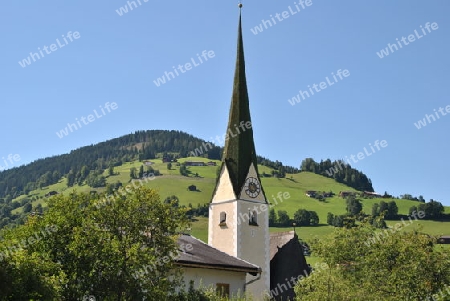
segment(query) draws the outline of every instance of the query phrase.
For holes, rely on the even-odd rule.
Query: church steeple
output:
[[[224,164],[226,164],[235,195],[238,197],[245,182],[251,164],[252,162],[257,173],[257,163],[249,105],[249,101],[245,69],[244,49],[243,44],[241,20],[241,12],[239,18],[237,48],[237,54],[234,78],[232,98],[229,116],[229,120],[227,130],[228,138],[226,141],[222,158]]]
[[[257,170],[257,161],[253,137],[253,129],[250,114],[245,68],[244,52],[241,21],[241,13],[239,19],[237,49],[237,54],[232,95],[227,132],[227,137],[224,150],[221,169],[209,207],[208,238],[208,244],[230,255],[243,259],[256,265],[261,268],[261,274],[257,276],[246,274],[246,290],[252,293],[256,300],[264,300],[263,293],[269,291],[270,285],[270,260],[268,204]]]

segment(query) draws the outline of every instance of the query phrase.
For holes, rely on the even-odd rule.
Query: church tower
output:
[[[224,252],[261,267],[261,274],[254,276],[247,274],[245,290],[252,293],[256,300],[262,300],[263,293],[269,291],[270,283],[270,264],[268,214],[269,206],[259,177],[253,135],[253,129],[251,121],[245,71],[245,67],[241,20],[240,13],[238,29],[237,54],[232,97],[226,139],[219,178],[216,184],[209,210],[209,221],[208,244]]]

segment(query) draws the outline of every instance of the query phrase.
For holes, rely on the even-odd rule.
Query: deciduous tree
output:
[[[177,268],[174,264],[174,259],[178,251],[176,240],[179,232],[184,230],[187,226],[185,210],[162,202],[154,190],[142,187],[120,189],[113,200],[102,206],[95,206],[104,197],[74,192],[67,196],[59,195],[49,200],[49,208],[42,217],[32,217],[26,225],[16,228],[11,236],[13,240],[29,237],[48,225],[56,227],[57,231],[40,240],[35,242],[22,251],[13,254],[8,260],[16,270],[11,281],[19,288],[27,288],[34,279],[43,283],[43,288],[53,287],[50,292],[38,290],[32,285],[20,298],[11,297],[4,300],[80,300],[86,295],[93,295],[100,300],[166,300],[178,285]],[[5,269],[11,268],[3,264],[0,268],[0,278]],[[32,295],[33,290],[41,295]]]
[[[295,290],[299,300],[365,300],[369,301],[426,300],[450,283],[450,255],[439,246],[435,245],[435,239],[419,232],[394,231],[381,239],[376,239],[377,230],[367,223],[351,228],[338,228],[327,237],[322,237],[311,245],[316,255],[328,265],[329,269],[315,272],[298,283]]]

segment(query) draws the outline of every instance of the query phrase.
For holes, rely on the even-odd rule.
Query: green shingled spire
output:
[[[239,20],[238,33],[237,56],[234,79],[232,99],[231,104],[227,131],[228,135],[228,139],[225,144],[224,151],[222,158],[228,169],[235,194],[239,196],[252,161],[257,171],[257,162],[252,130],[245,70],[244,50],[243,45],[241,21],[241,14]]]

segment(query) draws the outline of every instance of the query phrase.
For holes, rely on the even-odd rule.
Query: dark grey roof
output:
[[[240,271],[255,274],[262,270],[257,266],[246,261],[227,254],[213,247],[190,235],[183,234],[179,237],[177,242],[181,250],[175,260],[179,265],[215,269],[229,270]],[[188,245],[192,246],[191,250],[186,250]]]
[[[284,232],[272,233],[270,235],[270,258],[272,261],[272,259],[281,248],[290,241],[295,238],[295,234],[293,230],[288,232]]]

